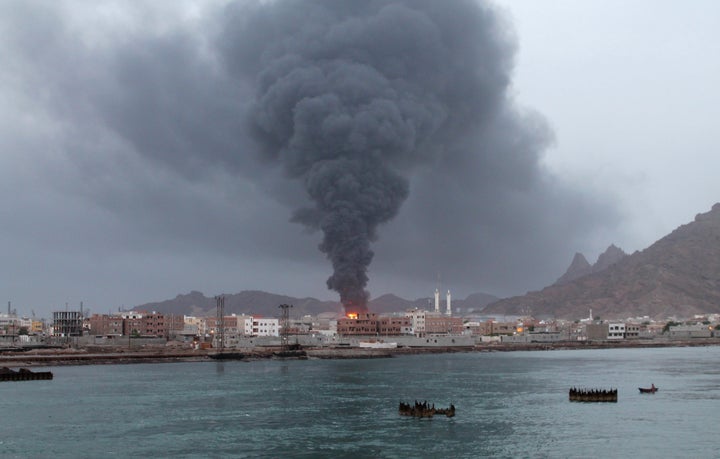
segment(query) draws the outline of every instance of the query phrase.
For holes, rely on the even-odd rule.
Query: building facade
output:
[[[425,332],[428,334],[461,334],[464,330],[463,319],[446,316],[439,316],[435,317],[425,317]]]
[[[79,311],[55,311],[53,314],[53,335],[59,337],[82,336],[83,322],[82,313]]]

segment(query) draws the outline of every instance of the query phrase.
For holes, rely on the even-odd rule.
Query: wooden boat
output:
[[[658,391],[659,389],[652,384],[650,388],[639,388],[640,393],[654,393]]]
[[[242,360],[246,357],[244,353],[236,352],[217,352],[219,353],[208,354],[208,357],[215,360]]]
[[[611,402],[616,403],[618,398],[617,389],[611,389],[607,390],[603,389],[581,389],[571,388],[569,391],[569,401],[574,402]]]
[[[42,380],[53,380],[53,373],[48,371],[42,372],[34,372],[25,368],[21,368],[17,372],[7,367],[2,367],[0,370],[0,381],[19,381]]]
[[[425,418],[432,418],[435,414],[444,415],[447,417],[454,417],[455,413],[455,407],[452,403],[448,408],[435,408],[434,404],[429,405],[426,401],[422,403],[415,401],[414,406],[408,403],[400,402],[399,407],[399,415]]]

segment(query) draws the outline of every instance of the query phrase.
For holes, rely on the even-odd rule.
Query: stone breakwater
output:
[[[328,347],[304,348],[309,359],[336,359],[387,358],[404,355],[467,352],[547,351],[552,350],[593,349],[676,347],[709,346],[720,346],[720,338],[704,338],[687,340],[643,340],[620,342],[572,342],[550,343],[507,343],[485,344],[469,347],[422,347],[382,349],[338,348]],[[196,361],[211,361],[209,355],[217,351],[168,348],[159,346],[145,348],[91,347],[84,349],[36,349],[28,351],[0,351],[0,366],[13,368],[22,367],[101,364],[154,363]],[[248,361],[273,358],[273,354],[280,348],[264,347],[239,350],[244,356],[242,360]]]

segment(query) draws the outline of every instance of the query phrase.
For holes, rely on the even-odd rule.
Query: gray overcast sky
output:
[[[300,180],[291,179],[255,151],[261,149],[246,129],[245,115],[258,95],[256,70],[247,61],[255,48],[290,46],[298,37],[251,29],[245,18],[259,18],[279,26],[300,14],[282,2],[225,10],[226,2],[160,1],[139,2],[23,1],[0,2],[0,274],[0,290],[21,314],[48,315],[51,310],[82,302],[94,312],[105,312],[198,290],[210,295],[256,289],[297,296],[338,299],[324,284],[333,269],[317,247],[322,237],[290,221],[295,209],[309,204]],[[391,292],[410,298],[432,295],[438,279],[459,298],[478,291],[508,296],[543,287],[560,276],[578,250],[592,262],[612,242],[628,252],[642,249],[720,200],[720,182],[711,175],[720,170],[715,123],[720,117],[720,3],[709,1],[542,1],[497,1],[492,14],[451,29],[431,2],[408,3],[432,20],[418,23],[417,34],[429,27],[469,39],[449,46],[451,58],[487,53],[474,64],[510,78],[493,109],[472,111],[457,135],[436,142],[444,151],[408,171],[409,195],[395,218],[379,227],[368,287],[372,297]],[[374,17],[376,11],[338,2],[326,22],[304,17],[300,23],[326,27],[356,25],[348,17]],[[375,48],[361,28],[349,28],[362,49],[393,49],[381,40],[401,44],[402,37],[379,37]],[[435,77],[433,55],[416,50],[423,74]],[[488,47],[474,45],[481,26],[493,31]],[[457,1],[446,9],[463,17],[467,3]],[[396,8],[377,17],[402,17]]]
[[[682,3],[667,0],[589,1],[552,0],[540,2],[529,0],[505,0],[498,2],[510,17],[518,35],[519,49],[513,86],[519,102],[542,111],[555,133],[556,143],[546,151],[545,163],[556,173],[576,183],[610,193],[623,214],[623,225],[607,236],[628,251],[641,250],[680,225],[688,222],[720,200],[720,182],[714,176],[720,168],[717,122],[720,117],[720,90],[716,83],[720,74],[720,6],[717,2],[696,0]],[[587,249],[586,255],[592,255],[606,243],[600,240],[599,245]]]

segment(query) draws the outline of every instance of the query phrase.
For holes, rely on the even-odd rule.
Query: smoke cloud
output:
[[[0,238],[15,253],[2,278],[13,279],[15,266],[24,265],[26,274],[7,288],[46,305],[61,298],[61,304],[84,292],[86,303],[140,304],[193,289],[214,293],[251,289],[324,298],[324,279],[350,309],[363,310],[369,291],[415,298],[432,294],[438,274],[456,298],[479,291],[505,296],[550,284],[564,271],[573,254],[599,239],[603,249],[612,241],[597,234],[620,220],[605,198],[569,185],[543,171],[542,155],[554,137],[543,117],[516,105],[511,84],[515,46],[512,28],[492,4],[473,0],[265,1],[43,1],[0,2],[0,53],[5,57],[0,77],[0,145],[1,207],[6,211]],[[96,260],[125,260],[100,269]],[[30,287],[43,277],[43,291]],[[47,267],[74,266],[75,271]]]
[[[331,261],[334,271],[327,282],[329,288],[338,292],[345,309],[366,310],[368,269],[374,255],[370,244],[378,239],[378,227],[396,216],[409,193],[409,178],[416,167],[453,153],[444,147],[448,142],[461,143],[470,131],[481,130],[503,104],[508,83],[509,62],[512,46],[503,36],[493,12],[473,1],[457,1],[448,6],[435,1],[381,1],[363,2],[334,0],[311,2],[274,2],[254,8],[240,7],[232,8],[222,40],[226,62],[243,78],[249,78],[256,83],[255,99],[249,115],[250,129],[268,157],[282,164],[288,176],[302,181],[313,206],[297,209],[292,220],[322,231],[323,238],[319,248]]]

